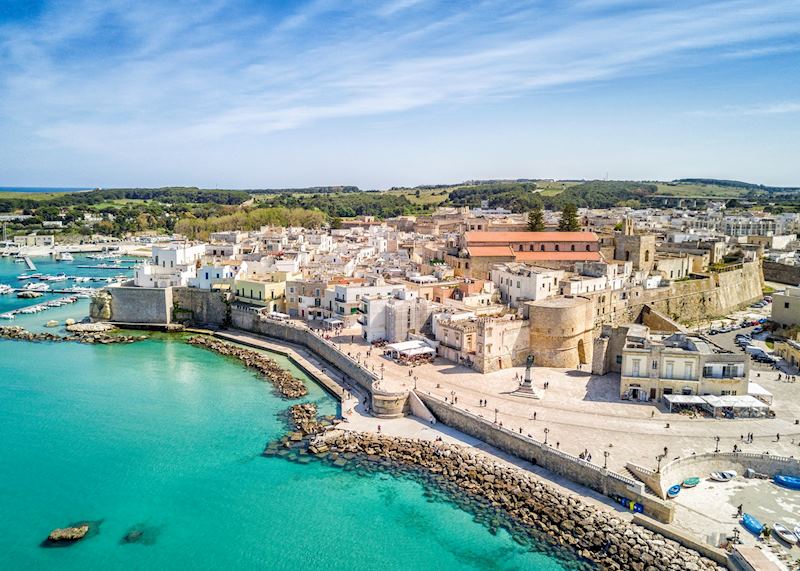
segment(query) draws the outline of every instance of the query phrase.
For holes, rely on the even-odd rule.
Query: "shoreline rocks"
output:
[[[264,456],[278,456],[305,464],[315,458],[343,469],[369,473],[389,471],[397,475],[412,477],[436,491],[426,491],[426,495],[441,496],[470,512],[493,533],[500,527],[505,527],[516,541],[570,560],[575,568],[630,569],[638,571],[720,570],[716,563],[675,542],[585,502],[578,496],[564,493],[534,478],[523,470],[501,464],[468,448],[446,443],[327,429],[298,436],[299,432],[267,445]],[[297,413],[309,428],[307,410]]]
[[[236,358],[249,368],[254,369],[263,375],[277,390],[284,398],[295,399],[306,395],[309,391],[303,382],[293,376],[276,362],[257,351],[241,347],[215,339],[201,336],[196,336],[187,340],[188,344],[201,347],[215,352],[219,354]]]
[[[139,336],[125,335],[113,335],[101,332],[96,333],[86,332],[70,332],[70,334],[65,336],[47,332],[40,332],[34,333],[22,327],[16,326],[0,326],[0,338],[22,341],[35,342],[77,342],[87,344],[104,344],[131,343],[149,338],[144,335]]]

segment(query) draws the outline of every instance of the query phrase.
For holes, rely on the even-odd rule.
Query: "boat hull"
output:
[[[774,477],[774,482],[779,485],[786,488],[796,490],[800,490],[800,478],[791,476],[778,475]]]
[[[764,525],[759,522],[756,518],[748,514],[744,514],[741,520],[741,523],[747,530],[756,535],[758,535],[764,530]]]

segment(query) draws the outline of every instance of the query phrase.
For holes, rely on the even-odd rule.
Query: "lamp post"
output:
[[[662,461],[666,456],[666,454],[661,454],[657,456],[656,455],[657,464],[657,473],[660,473],[660,465]]]
[[[603,468],[606,469],[607,469],[607,460],[610,455],[611,454],[607,451],[603,451],[604,459],[604,464]]]
[[[545,436],[544,443],[545,444],[547,444],[548,438],[549,429],[545,427],[543,431]]]
[[[495,415],[494,422],[497,423],[498,421],[498,416],[499,410],[500,409],[496,408],[494,410]]]
[[[719,436],[715,436],[716,444],[715,453],[717,453],[720,451],[719,446],[720,438]]]

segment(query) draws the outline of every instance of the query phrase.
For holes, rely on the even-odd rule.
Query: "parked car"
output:
[[[764,329],[760,324],[753,329],[753,334],[758,334],[762,332],[763,332]]]
[[[716,335],[721,332],[720,331],[716,329],[712,329],[707,333],[710,335]]]
[[[763,299],[764,301],[768,303],[772,303],[773,299],[771,296],[765,296]]]

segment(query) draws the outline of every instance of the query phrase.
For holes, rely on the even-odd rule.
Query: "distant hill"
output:
[[[721,187],[739,188],[739,189],[770,192],[795,192],[800,190],[800,187],[778,187],[733,180],[703,178],[685,178],[671,181],[676,184],[694,184],[711,185]]]

